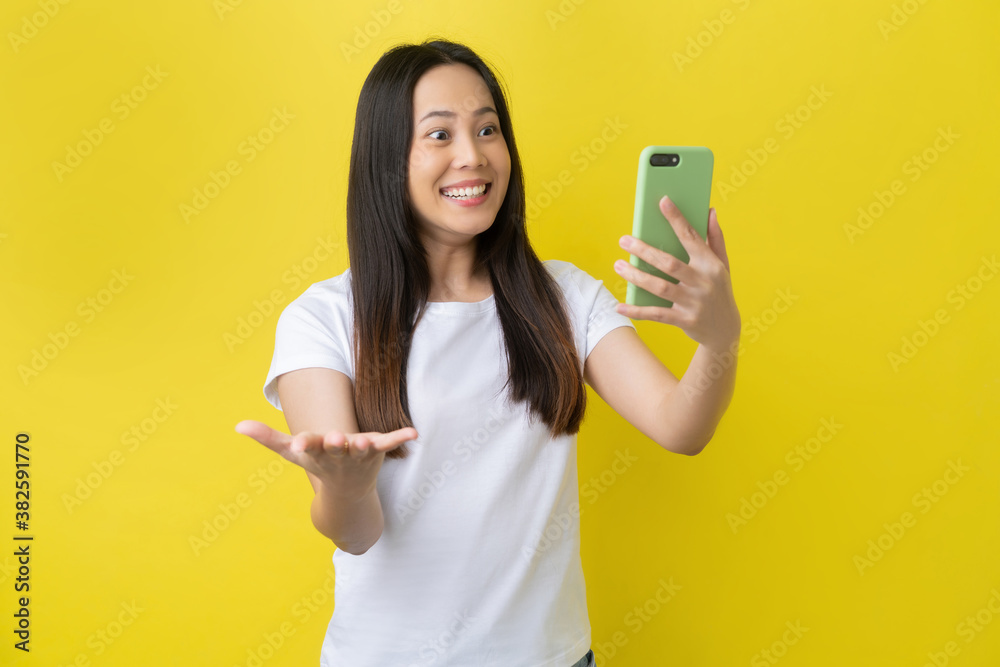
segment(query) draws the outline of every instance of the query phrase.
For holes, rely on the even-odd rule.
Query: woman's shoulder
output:
[[[549,259],[541,261],[554,279],[562,281],[577,278],[582,271],[573,263],[565,260],[555,259]]]
[[[286,310],[304,310],[321,317],[333,314],[349,312],[352,305],[352,299],[350,269],[348,268],[341,274],[312,283],[298,296],[286,306]]]
[[[556,282],[565,290],[579,291],[585,293],[601,282],[597,280],[584,270],[573,263],[565,260],[549,259],[542,262]]]
[[[347,268],[342,273],[313,283],[306,289],[304,293],[319,294],[344,295],[350,295],[351,291],[351,269]]]

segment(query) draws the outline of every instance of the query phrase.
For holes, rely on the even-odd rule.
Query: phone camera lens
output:
[[[676,166],[679,162],[679,154],[653,154],[650,159],[650,164],[653,166]]]

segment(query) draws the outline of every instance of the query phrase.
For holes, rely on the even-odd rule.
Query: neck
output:
[[[430,278],[430,290],[427,301],[438,302],[477,302],[488,298],[493,291],[488,272],[483,270],[476,274],[472,274],[476,253],[476,238],[463,245],[448,245],[432,240],[425,240],[428,267]]]

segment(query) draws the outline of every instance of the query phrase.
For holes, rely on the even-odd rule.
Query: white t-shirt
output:
[[[480,302],[431,302],[415,332],[407,368],[409,410],[419,437],[407,443],[409,457],[400,460],[385,458],[376,483],[385,521],[381,538],[362,556],[335,549],[335,608],[322,646],[321,667],[398,667],[444,665],[495,667],[570,667],[591,649],[591,634],[580,555],[576,435],[551,438],[543,421],[529,422],[527,404],[512,405],[500,391],[508,377],[502,334],[493,295]],[[354,379],[352,299],[349,268],[342,274],[313,284],[283,310],[277,323],[274,355],[263,390],[268,401],[281,410],[275,379],[284,372],[307,367],[333,368]],[[635,325],[614,309],[618,302],[603,283],[567,261],[544,261],[565,296],[581,366],[598,341],[613,328]]]

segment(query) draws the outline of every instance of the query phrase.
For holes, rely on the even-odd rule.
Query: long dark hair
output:
[[[419,78],[432,67],[462,63],[477,70],[493,98],[510,157],[511,171],[505,198],[490,228],[478,235],[474,274],[487,269],[491,280],[508,363],[511,399],[529,402],[531,415],[539,416],[553,435],[577,434],[587,406],[582,367],[558,286],[530,246],[526,233],[524,183],[505,93],[490,67],[467,46],[441,39],[395,46],[383,54],[369,74],[359,95],[351,155],[347,199],[347,231],[354,310],[355,405],[360,432],[387,432],[413,425],[409,412],[406,371],[413,332],[424,311],[431,285],[425,250],[419,238],[408,192],[409,157],[413,131],[413,92]],[[386,454],[387,458],[405,458],[409,452],[404,445]]]

